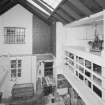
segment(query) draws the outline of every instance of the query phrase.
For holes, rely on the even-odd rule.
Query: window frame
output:
[[[12,81],[18,79],[16,78],[21,78],[22,76],[22,59],[20,58],[14,58],[16,59],[11,59],[10,62],[10,76]],[[19,62],[20,60],[20,64]],[[13,61],[14,61],[14,62],[13,63]],[[15,71],[14,72],[14,70],[15,70]]]
[[[26,29],[23,27],[4,27],[4,43],[7,44],[25,44],[25,37],[26,31],[25,33]]]

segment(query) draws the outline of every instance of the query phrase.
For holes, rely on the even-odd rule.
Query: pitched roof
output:
[[[52,23],[54,21],[60,21],[65,24],[72,22],[81,18],[83,18],[95,13],[102,11],[104,8],[105,10],[105,0],[0,0],[0,15],[2,14],[12,7],[18,3],[20,4],[34,14],[38,15],[38,16],[46,22],[48,23]]]

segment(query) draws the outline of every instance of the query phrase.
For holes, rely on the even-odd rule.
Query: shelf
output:
[[[86,78],[85,79],[85,83],[90,89],[92,87],[92,83]]]
[[[85,71],[85,75],[89,78],[91,78],[92,75],[91,72],[90,72],[86,70]]]
[[[94,63],[93,64],[93,71],[97,74],[101,76],[102,74],[102,67]]]
[[[68,62],[66,62],[67,64],[73,68],[74,68],[74,66]]]
[[[92,66],[90,61],[86,60],[85,61],[85,67],[91,70]]]
[[[99,100],[96,100],[99,99],[102,103],[96,105],[103,105],[104,101],[103,98],[105,98],[105,92],[103,92],[103,88],[104,86],[103,81],[104,83],[104,77],[103,77],[105,73],[104,71],[105,65],[104,60],[105,62],[105,51],[104,46],[105,48],[105,43],[102,42],[105,41],[105,31],[104,33],[105,25],[105,10],[103,10],[103,11],[90,16],[79,20],[64,26],[67,28],[67,34],[66,32],[67,37],[65,39],[64,51],[68,52],[67,53],[67,56],[71,58],[69,59],[73,59],[69,62],[71,63],[74,70],[71,70],[75,72],[72,72],[72,74],[70,69],[64,71],[64,72],[68,72],[65,76],[67,75],[67,78],[71,80],[68,81],[73,82],[70,84],[75,85],[72,87],[74,87],[79,91],[77,92],[81,91],[82,96],[86,91],[87,93],[90,89],[90,94],[94,94],[97,98],[97,99],[93,99],[95,98],[90,96],[92,101],[94,100],[95,102]],[[96,37],[94,36],[98,36],[100,40],[96,41],[95,39]],[[84,92],[79,88],[85,88],[84,90]],[[76,80],[80,83],[76,83],[75,78],[79,80]],[[90,46],[89,45],[89,41],[92,42]],[[89,90],[85,90],[87,87]],[[84,99],[86,95],[87,97],[86,93],[84,96]],[[90,105],[95,105],[96,104],[92,104]],[[74,77],[71,76],[73,74]],[[97,42],[101,41],[100,42],[100,43]],[[84,86],[85,84],[86,88]],[[73,61],[73,65],[72,63]],[[91,104],[87,104],[89,105]],[[96,50],[93,50],[94,49]]]
[[[79,71],[82,73],[84,73],[84,68],[80,66],[79,67]]]
[[[79,57],[79,63],[84,66],[84,59],[81,57]]]
[[[101,56],[94,55],[86,51],[87,50],[83,47],[75,46],[64,46],[65,49],[63,50],[70,52],[72,52],[74,55],[85,59],[86,60],[90,61],[94,63],[98,64],[102,66],[105,66],[105,63],[103,63],[103,57]],[[78,55],[79,55],[80,56],[78,56]]]
[[[65,70],[64,69],[63,74],[72,85],[73,87],[81,97],[84,101],[86,104],[87,105],[104,105],[100,99],[101,98],[96,97],[98,96],[96,95],[92,92],[91,93],[91,89],[87,87],[84,83],[79,80],[81,79],[77,79],[79,78],[75,76],[74,73],[73,73],[69,70]]]
[[[76,75],[78,78],[79,75],[78,71],[76,69]]]
[[[93,76],[93,80],[97,85],[102,86],[102,80],[97,77],[94,75]]]
[[[79,79],[83,81],[84,80],[84,76],[80,73],[79,74]]]
[[[98,86],[93,85],[93,91],[100,97],[102,97],[102,91],[98,88],[96,87]]]
[[[65,56],[66,60],[68,59],[69,60],[74,61],[74,60],[67,56]]]
[[[74,49],[70,50],[70,49],[65,52],[69,51],[68,52],[69,54],[73,54],[73,58],[75,59],[71,60],[72,59],[67,57],[65,62],[67,63],[68,69],[69,70],[73,72],[71,73],[74,73],[77,78],[79,78],[80,81],[84,81],[82,82],[88,86],[86,87],[93,89],[92,86],[95,85],[97,89],[102,90],[102,65],[101,67],[99,63],[98,65],[95,61],[95,64],[92,60],[91,62],[91,57],[88,58],[90,59],[84,57],[83,53],[84,54],[86,54],[82,52],[82,53],[78,51],[78,52]],[[101,96],[97,94],[99,97]],[[96,93],[95,89],[94,92]]]

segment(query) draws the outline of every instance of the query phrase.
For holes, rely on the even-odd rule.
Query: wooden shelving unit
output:
[[[97,100],[101,100],[99,101],[105,104],[105,62],[104,64],[105,58],[105,43],[103,44],[103,48],[102,52],[99,52],[100,54],[97,54],[98,52],[94,53],[91,52],[86,50],[86,46],[82,45],[83,46],[79,46],[75,44],[74,45],[69,43],[67,45],[67,42],[64,46],[64,69],[68,71],[64,71],[65,73],[68,72],[68,73],[66,74],[71,76],[71,74],[67,74],[69,73],[69,71],[74,75],[73,79],[76,78],[76,79],[78,82],[78,83],[76,82],[79,86],[79,83],[83,86],[80,86],[75,87],[78,91],[78,87],[83,89],[84,86],[84,90],[84,91],[88,91],[90,92],[85,94],[89,96],[95,101],[95,97],[97,97]],[[72,23],[68,25],[67,25],[64,27],[72,30],[73,31],[72,32],[69,34],[74,33],[72,34],[77,33],[77,37],[79,35],[79,31],[75,32],[73,32],[74,29],[76,31],[77,28],[83,27],[88,27],[88,25],[90,26],[96,23],[97,24],[102,23],[103,31],[105,28],[105,11],[103,11],[101,12],[96,14],[80,20]],[[79,43],[80,41],[80,40],[84,42],[88,41],[89,38],[88,37],[85,39],[76,39]],[[100,33],[104,33],[103,37],[103,41],[105,41],[105,31]],[[71,79],[70,82],[72,80],[71,77],[68,76],[69,79]],[[74,87],[76,84],[73,83]],[[83,93],[82,93],[82,95],[86,95]],[[98,31],[100,30],[98,29],[97,29]],[[96,105],[98,105],[97,102]],[[80,91],[83,92],[82,90]],[[86,31],[88,31],[87,29]],[[81,31],[80,33],[82,33]],[[93,99],[92,97],[93,95]],[[70,30],[69,31],[70,33]],[[82,84],[81,83],[82,81]],[[72,86],[72,83],[71,84]],[[87,89],[89,90],[86,90]]]
[[[102,68],[104,68],[100,65],[94,63],[89,60],[86,59],[78,55],[76,55],[72,52],[73,53],[69,52],[69,51],[67,52],[66,50],[65,59],[65,65],[67,65],[74,74],[82,81],[90,88],[101,98],[102,98]],[[71,55],[72,54],[72,55],[74,59],[73,59],[69,56],[67,55]],[[71,62],[72,60],[72,64]]]

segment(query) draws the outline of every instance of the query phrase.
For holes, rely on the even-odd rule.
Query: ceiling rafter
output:
[[[102,7],[98,4],[100,3],[98,3],[94,0],[80,0],[82,3],[94,13],[98,12],[102,10]]]
[[[68,22],[68,21],[64,19],[59,15],[55,13],[54,13],[52,17],[54,17],[58,20],[57,21],[63,22],[61,23],[67,24]]]
[[[88,16],[94,13],[89,9],[81,2],[78,0],[67,0],[74,5],[75,7],[76,5],[76,9],[77,8],[81,11]]]
[[[36,7],[29,3],[28,1],[24,0],[19,0],[18,3],[21,4],[21,5],[32,13],[36,15],[41,19],[47,23],[47,24],[51,24],[50,23],[48,20],[49,15],[48,17],[48,15],[44,13]]]
[[[45,6],[45,5],[40,2],[40,0],[33,0],[33,1],[43,8],[45,10],[51,14],[53,12]]]
[[[105,9],[105,0],[95,0],[97,3]]]
[[[14,1],[9,2],[11,1],[6,2],[6,4],[3,4],[0,8],[0,15],[1,15],[6,11],[10,9],[12,7],[17,4],[17,1],[16,0]],[[4,5],[5,5],[5,6],[4,7]],[[2,6],[3,6],[3,7],[2,8]]]
[[[69,19],[66,15],[65,17],[64,14],[61,10],[61,13],[59,9],[59,12],[57,9],[56,14],[69,23],[71,21],[70,18]]]
[[[66,12],[61,8],[60,8],[58,9],[57,9],[56,13],[61,15],[61,16],[70,22],[76,20]]]
[[[5,4],[11,0],[1,0],[0,5],[1,6]]]
[[[68,1],[64,4],[71,8],[73,9],[71,10],[73,10],[82,17],[85,17],[87,15],[85,14],[75,6],[67,0]]]
[[[55,22],[56,22],[58,21],[57,17],[52,16],[52,17],[47,20],[49,20]]]
[[[60,8],[61,8],[71,16],[76,19],[80,19],[82,17],[76,13],[73,9],[65,4],[63,5],[61,5]]]
[[[46,1],[42,0],[28,0],[30,1],[26,0],[0,0],[0,14],[2,14],[14,6],[14,5],[19,4],[20,4],[25,8],[34,14],[37,15],[37,16],[48,24],[51,24],[54,20],[54,22],[56,21],[60,21],[65,24],[72,22],[75,20],[77,20],[85,17],[97,12],[99,12],[103,9],[105,9],[105,0],[62,0],[58,6],[54,9],[53,7],[46,3]]]

